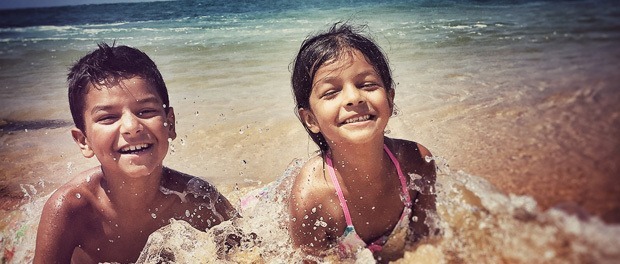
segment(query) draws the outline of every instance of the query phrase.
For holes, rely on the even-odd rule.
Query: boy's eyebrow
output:
[[[152,95],[144,98],[138,99],[135,100],[140,104],[144,104],[153,103],[157,104],[161,102],[160,101],[157,96]],[[112,105],[97,105],[91,110],[91,114],[94,114],[99,111],[106,111],[109,109],[114,108],[114,106]]]

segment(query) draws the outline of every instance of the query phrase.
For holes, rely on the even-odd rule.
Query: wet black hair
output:
[[[354,50],[361,52],[379,75],[385,86],[386,92],[391,92],[394,88],[391,70],[387,58],[379,46],[369,37],[365,36],[361,33],[366,26],[353,26],[343,22],[337,22],[327,31],[309,37],[302,43],[299,51],[293,63],[293,68],[291,80],[292,88],[297,110],[302,109],[310,110],[309,100],[312,89],[314,77],[319,68],[326,63],[332,62],[349,54]],[[312,139],[318,146],[323,154],[326,153],[329,147],[324,137],[321,133],[312,133],[298,114],[298,117],[302,123]]]
[[[169,108],[169,98],[167,89],[162,76],[154,62],[143,52],[135,48],[124,46],[110,46],[105,43],[99,43],[97,49],[86,55],[77,61],[70,69],[67,80],[68,82],[68,95],[70,108],[74,123],[77,128],[85,132],[85,122],[84,118],[85,96],[88,92],[90,86],[97,89],[102,89],[102,87],[112,87],[120,82],[120,81],[138,76],[145,79],[153,86],[163,102],[167,113]]]

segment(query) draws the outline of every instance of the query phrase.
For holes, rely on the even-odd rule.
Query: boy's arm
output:
[[[76,245],[73,230],[71,224],[71,212],[76,205],[71,204],[70,200],[75,199],[67,199],[67,192],[59,189],[48,200],[44,206],[37,233],[36,246],[33,264],[44,263],[70,263],[72,255]]]
[[[422,178],[414,182],[419,188],[419,190],[416,197],[413,197],[413,206],[412,221],[410,222],[410,226],[413,232],[413,240],[417,241],[424,237],[429,235],[431,227],[429,225],[432,219],[428,219],[429,216],[434,217],[436,210],[435,181],[436,179],[436,168],[433,160],[427,161],[427,157],[432,158],[432,155],[428,149],[418,143],[417,146],[421,160],[420,165],[417,170],[417,174],[421,176]]]

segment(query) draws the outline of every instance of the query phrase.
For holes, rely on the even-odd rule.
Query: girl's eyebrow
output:
[[[356,78],[360,78],[364,77],[371,76],[375,77],[380,78],[379,74],[374,70],[370,69],[357,74],[355,77]],[[313,82],[312,87],[314,87],[318,84],[323,83],[329,83],[333,80],[338,78],[336,77],[339,75],[329,75],[317,80],[314,84]]]

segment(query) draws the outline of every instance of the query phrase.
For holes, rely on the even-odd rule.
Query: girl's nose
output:
[[[364,99],[359,89],[354,85],[348,85],[348,86],[344,88],[345,97],[345,101],[347,106],[351,106],[363,103]]]
[[[130,135],[135,134],[141,131],[142,131],[142,126],[138,119],[139,118],[132,113],[127,113],[129,114],[124,114],[121,121],[121,133]]]

